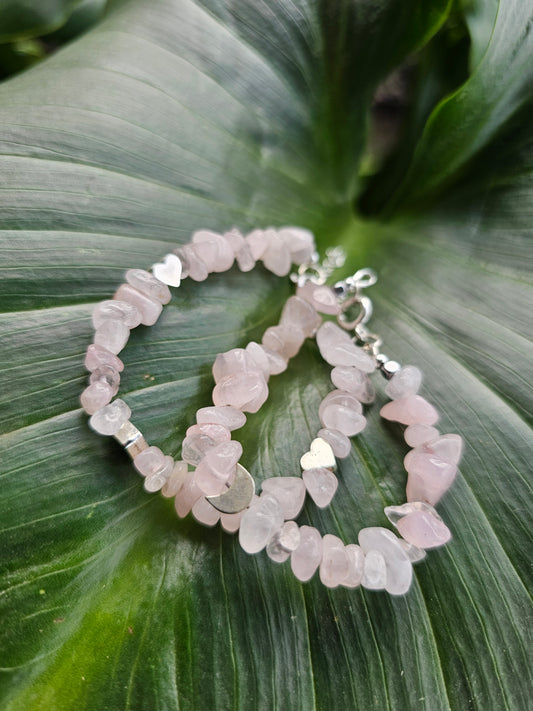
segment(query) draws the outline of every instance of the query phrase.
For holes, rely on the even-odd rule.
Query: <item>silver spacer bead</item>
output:
[[[376,356],[376,360],[379,368],[383,376],[389,381],[393,376],[396,373],[401,369],[401,365],[396,361],[390,359],[387,355],[381,353]]]
[[[125,449],[129,456],[133,459],[141,452],[146,449],[147,449],[148,445],[140,430],[128,420],[121,427],[113,436]]]

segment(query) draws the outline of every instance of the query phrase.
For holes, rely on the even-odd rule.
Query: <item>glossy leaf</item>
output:
[[[36,37],[50,32],[57,29],[65,23],[76,6],[84,0],[0,0],[0,42],[9,42],[30,37]]]
[[[376,82],[408,53],[422,46],[446,17],[446,3],[341,3],[235,3],[131,0],[119,3],[100,25],[35,68],[0,87],[2,185],[0,192],[2,343],[0,498],[2,508],[0,672],[1,709],[288,709],[527,709],[529,701],[531,581],[530,429],[528,270],[532,155],[531,130],[520,111],[506,114],[506,140],[492,142],[496,127],[480,148],[465,151],[472,180],[455,180],[454,189],[439,199],[443,160],[425,167],[435,206],[382,222],[363,221],[353,213],[365,115]],[[441,430],[462,433],[467,444],[459,478],[438,509],[455,534],[452,543],[417,565],[414,586],[404,599],[360,590],[325,590],[317,579],[300,586],[285,563],[276,567],[263,553],[247,557],[233,537],[176,518],[171,501],[143,492],[142,482],[117,444],[90,431],[77,399],[86,382],[82,356],[92,336],[90,313],[94,303],[111,295],[128,267],[146,267],[202,226],[217,229],[298,223],[316,231],[320,247],[342,243],[348,252],[348,272],[368,263],[379,271],[372,328],[383,335],[386,352],[425,371],[424,393],[442,412]],[[249,275],[233,270],[197,284],[184,281],[155,327],[136,329],[125,351],[121,392],[147,439],[175,456],[197,409],[209,403],[214,354],[257,338],[275,321],[292,286],[259,268]],[[317,405],[330,388],[329,370],[310,341],[284,374],[271,379],[269,402],[237,434],[244,447],[243,462],[259,482],[265,477],[298,473],[298,460],[319,427]],[[399,427],[379,422],[379,404],[368,409],[369,425],[339,468],[340,487],[331,508],[321,512],[308,503],[300,520],[353,542],[362,526],[387,524],[382,507],[404,501],[403,441]],[[434,120],[422,141],[437,157],[448,127]],[[529,40],[513,30],[505,41],[496,32],[491,41],[512,45],[523,56]],[[501,3],[497,22],[512,22],[513,3]],[[390,42],[395,27],[403,40]]]

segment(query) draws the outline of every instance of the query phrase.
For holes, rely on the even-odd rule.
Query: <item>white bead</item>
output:
[[[90,427],[97,432],[104,435],[114,435],[130,417],[131,411],[128,405],[121,399],[115,399],[115,400],[94,413],[89,420]]]

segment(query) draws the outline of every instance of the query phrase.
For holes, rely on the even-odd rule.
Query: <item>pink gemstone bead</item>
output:
[[[456,434],[444,434],[422,444],[420,451],[428,454],[432,454],[444,461],[457,465],[461,459],[463,444],[462,438]]]
[[[142,269],[131,269],[126,272],[126,281],[133,287],[155,301],[166,304],[171,300],[171,293],[167,285],[157,279],[147,271]]]
[[[335,366],[331,372],[331,379],[333,383],[338,389],[346,391],[352,394],[361,402],[367,404],[371,403],[375,398],[375,389],[368,377],[357,368],[346,366]]]
[[[412,447],[417,447],[438,437],[440,432],[436,428],[426,425],[415,424],[407,427],[404,433],[404,438],[407,444]]]
[[[312,337],[321,323],[321,318],[311,304],[298,296],[293,296],[288,299],[283,308],[280,320],[280,325],[300,329],[303,331],[305,337]]]
[[[279,531],[283,524],[283,515],[281,507],[276,498],[267,494],[264,494],[246,510],[242,517],[239,532],[239,541],[241,546],[245,552],[252,554],[256,553],[262,550],[273,536]]]
[[[250,248],[240,231],[235,228],[230,231],[223,234],[224,236],[232,248],[236,260],[240,270],[244,272],[250,271],[254,268],[256,261],[253,256]]]
[[[91,384],[95,382],[102,381],[107,383],[112,387],[113,397],[117,394],[120,382],[120,375],[114,368],[108,365],[102,365],[93,370],[90,376],[89,381]]]
[[[195,249],[193,245],[189,244],[175,250],[176,255],[180,258],[185,268],[186,265],[186,274],[193,280],[199,282],[204,281],[208,275],[208,267],[201,257],[200,249]]]
[[[130,418],[131,411],[128,405],[122,399],[116,399],[93,414],[89,421],[89,426],[98,433],[105,435],[113,435],[117,433],[122,426]]]
[[[174,466],[174,460],[168,455],[164,457],[165,461],[164,466],[144,479],[144,487],[146,491],[153,493],[160,490],[164,485],[169,477],[171,476]]]
[[[252,341],[246,346],[246,350],[254,360],[259,368],[265,376],[266,381],[269,375],[275,375],[285,371],[287,367],[287,361],[283,356],[276,352]]]
[[[197,424],[218,424],[223,426],[232,431],[241,428],[246,422],[246,416],[241,411],[229,406],[224,406],[220,407],[206,407],[199,409],[196,415]]]
[[[302,582],[306,582],[311,579],[319,566],[322,558],[322,537],[316,528],[308,526],[300,526],[300,543],[297,549],[292,552],[291,557],[291,568],[296,578]]]
[[[184,518],[191,510],[195,502],[203,496],[203,494],[196,484],[194,476],[196,472],[188,472],[187,476],[182,486],[175,497],[175,507],[177,514],[180,518]]]
[[[318,347],[322,356],[330,365],[337,366],[354,366],[366,373],[372,372],[376,366],[375,361],[363,350],[353,343],[348,333],[333,323],[334,322],[327,321],[318,329],[316,337]]]
[[[411,395],[401,399],[391,401],[381,408],[380,413],[383,418],[389,420],[399,422],[406,425],[421,424],[428,425],[432,425],[436,423],[438,419],[438,413],[432,405],[422,397],[418,395]]]
[[[424,501],[434,506],[453,483],[457,470],[456,466],[440,460],[432,455],[420,453],[413,450],[408,454],[415,455],[408,460],[408,465],[410,469],[406,488],[407,502]]]
[[[307,301],[320,313],[332,315],[338,315],[341,311],[336,295],[330,287],[323,285],[318,285],[308,281],[306,284],[298,288],[296,294],[299,297]]]
[[[138,309],[132,304],[126,301],[112,300],[104,300],[95,306],[92,315],[92,322],[95,329],[101,326],[105,320],[121,321],[130,329],[137,327],[141,322],[141,315]]]
[[[315,244],[313,235],[310,231],[296,227],[283,227],[278,230],[278,234],[287,246],[290,252],[291,263],[300,265],[308,262],[315,251]]]
[[[343,542],[336,536],[329,534],[323,536],[322,545],[322,557],[319,571],[321,582],[327,587],[334,588],[341,584],[347,576],[349,569],[348,557]]]
[[[164,467],[166,463],[165,456],[161,450],[161,449],[155,446],[150,446],[141,452],[134,458],[133,463],[138,472],[143,476],[151,476]]]
[[[305,339],[304,333],[300,328],[293,326],[280,325],[269,327],[265,332],[262,338],[262,344],[267,348],[280,354],[286,360],[296,355],[301,347]]]
[[[338,486],[338,482],[337,478],[333,472],[326,468],[318,468],[303,471],[302,476],[303,481],[308,492],[315,503],[319,508],[325,508],[330,504],[336,491]]]
[[[323,439],[330,444],[330,445],[336,458],[344,458],[348,457],[351,450],[351,443],[347,436],[338,430],[333,429],[324,428],[318,431],[317,436]]]
[[[422,374],[420,370],[414,366],[408,365],[403,367],[392,376],[385,389],[386,394],[392,399],[401,399],[413,394],[417,393],[422,381]]]
[[[265,237],[267,241],[267,246],[261,257],[265,267],[278,276],[285,276],[289,273],[291,266],[291,257],[290,252],[285,242],[275,231],[270,229],[265,231]]]
[[[162,495],[167,498],[171,498],[177,495],[178,492],[184,484],[188,474],[188,467],[186,461],[178,461],[174,463],[173,471],[163,486],[161,490]]]
[[[225,377],[247,371],[258,371],[259,369],[256,363],[250,354],[245,349],[239,348],[234,348],[224,353],[218,354],[214,362],[212,370],[215,383],[217,383]]]
[[[217,444],[214,439],[204,434],[197,433],[190,436],[185,437],[182,443],[182,457],[185,462],[194,466],[198,465],[205,455],[206,452]]]
[[[304,483],[300,477],[273,477],[262,481],[262,491],[275,497],[279,502],[283,512],[283,516],[285,520],[294,519],[299,515],[303,506],[306,492]]]
[[[391,595],[401,595],[406,593],[410,586],[412,578],[412,565],[398,538],[390,530],[380,527],[369,527],[361,530],[358,536],[359,544],[367,556],[372,551],[377,551],[383,556],[386,566],[386,581],[384,587]],[[363,586],[365,581],[363,576]]]
[[[324,398],[319,408],[319,417],[321,422],[326,429],[334,429],[338,430],[347,436],[353,436],[363,430],[366,425],[366,420],[362,414],[362,407],[360,402],[352,395],[344,391],[334,390]]]
[[[438,547],[443,545],[451,539],[451,532],[440,518],[433,515],[427,511],[419,510],[408,514],[402,518],[397,522],[396,526],[401,536],[407,541],[418,548],[427,549]]]
[[[241,520],[244,513],[244,511],[240,511],[240,512],[232,514],[222,513],[220,519],[221,525],[224,530],[228,533],[234,533],[239,529]]]
[[[113,396],[113,391],[110,385],[104,381],[99,381],[89,385],[82,393],[80,399],[82,406],[87,414],[92,415],[110,402]]]
[[[245,412],[253,413],[257,412],[268,396],[268,387],[262,374],[258,371],[250,371],[229,376],[221,380],[215,387],[213,391],[213,401],[216,406],[223,406],[228,405]]]
[[[113,298],[120,301],[125,301],[132,304],[137,308],[141,315],[141,323],[148,326],[155,324],[162,311],[162,306],[161,302],[156,301],[128,284],[122,284],[116,292]]]
[[[348,560],[348,572],[342,583],[343,586],[347,588],[355,588],[361,584],[363,573],[365,556],[360,546],[356,544],[348,544],[345,548],[346,555]]]
[[[212,527],[220,520],[221,515],[204,497],[200,497],[192,506],[192,515],[198,522],[205,526]]]
[[[90,344],[87,349],[85,361],[85,366],[87,370],[91,372],[101,366],[108,365],[114,368],[118,372],[122,372],[124,368],[123,362],[114,354],[106,348],[97,344]]]
[[[94,338],[95,344],[102,346],[117,355],[125,346],[129,338],[130,330],[122,321],[105,320],[101,324],[95,331]]]
[[[258,261],[263,255],[268,245],[264,230],[256,229],[246,235],[245,240],[249,247],[253,258]]]
[[[195,483],[205,496],[219,495],[226,490],[226,483],[229,483],[233,477],[231,472],[221,475],[216,474],[211,468],[205,458],[198,464],[198,465],[195,471]]]
[[[242,455],[242,445],[236,441],[231,440],[229,441],[220,443],[206,453],[204,462],[205,461],[215,475],[226,480],[229,475],[233,472],[237,463]]]
[[[216,444],[229,441],[231,439],[231,435],[229,429],[221,424],[213,423],[207,423],[203,424],[198,424],[190,426],[186,431],[186,437],[191,437],[194,435],[204,435],[211,439]]]
[[[209,272],[223,272],[229,270],[233,264],[235,256],[232,248],[229,242],[221,235],[208,230],[199,230],[193,234],[192,239],[195,251],[205,263]]]

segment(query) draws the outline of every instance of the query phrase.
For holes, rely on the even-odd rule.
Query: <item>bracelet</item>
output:
[[[239,531],[239,543],[251,555],[264,549],[275,563],[289,560],[295,576],[304,583],[318,571],[324,586],[385,590],[393,595],[406,594],[412,582],[412,564],[425,558],[425,550],[445,544],[452,536],[434,507],[453,482],[462,451],[462,438],[455,434],[442,434],[433,426],[439,418],[436,409],[418,393],[422,377],[417,367],[396,363],[381,352],[381,339],[366,328],[372,313],[372,302],[363,292],[378,280],[373,270],[363,269],[332,287],[325,285],[330,274],[345,262],[340,248],[328,249],[324,261],[319,260],[311,233],[299,227],[251,231],[245,238],[236,228],[221,235],[204,229],[195,233],[190,241],[147,270],[131,269],[111,300],[102,301],[93,309],[94,341],[88,348],[84,364],[90,373],[89,385],[81,395],[81,404],[90,417],[89,424],[97,433],[113,436],[123,446],[144,479],[144,488],[175,500],[176,513],[183,519],[190,511],[198,522],[211,527],[219,522],[227,533]],[[287,276],[293,263],[299,268],[291,277],[298,290],[284,305],[279,324],[266,329],[261,344],[254,342],[218,355],[213,366],[213,405],[199,409],[183,440],[180,461],[163,453],[158,447],[149,446],[139,429],[130,420],[131,410],[122,399],[111,400],[117,395],[123,364],[117,354],[125,347],[132,327],[154,324],[171,297],[169,286],[178,287],[185,277],[202,282],[210,272],[224,272],[236,262],[242,271],[250,271],[258,261],[278,276]],[[358,533],[358,544],[344,544],[339,537],[296,523],[307,493],[320,509],[329,505],[338,487],[336,459],[349,456],[352,438],[367,425],[362,406],[372,403],[376,393],[368,375],[378,369],[387,381],[385,392],[391,400],[379,410],[383,418],[405,425],[404,438],[410,449],[403,462],[408,473],[405,504],[385,507],[384,512],[401,537],[381,526],[365,528]],[[314,337],[323,359],[332,366],[331,379],[335,388],[321,402],[318,414],[322,427],[300,460],[302,476],[270,477],[262,481],[260,497],[255,494],[255,480],[239,462],[243,446],[231,438],[231,432],[245,425],[247,413],[256,413],[268,397],[268,377],[283,372],[306,338]],[[336,316],[336,322],[322,319],[322,315]]]

